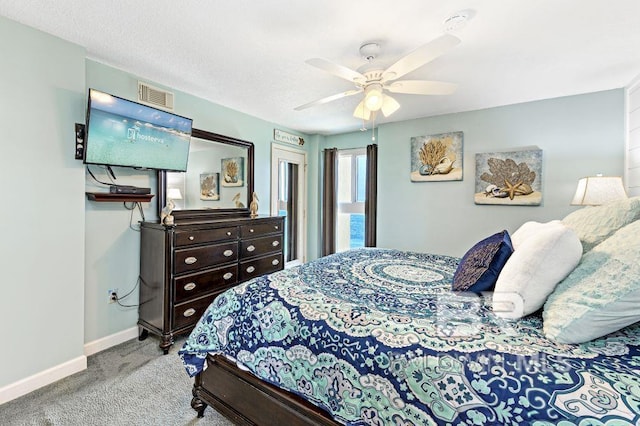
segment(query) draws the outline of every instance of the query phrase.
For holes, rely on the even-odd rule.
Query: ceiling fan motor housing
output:
[[[380,83],[382,80],[382,78],[384,70],[376,69],[368,71],[367,71],[363,73],[366,79],[366,83]]]

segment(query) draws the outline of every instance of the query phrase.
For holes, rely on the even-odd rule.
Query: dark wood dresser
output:
[[[140,293],[139,317],[140,339],[146,338],[149,332],[161,338],[160,347],[166,354],[173,343],[173,335],[189,332],[215,297],[232,286],[258,276],[283,269],[283,217],[264,217],[252,218],[242,217],[230,219],[203,219],[181,222],[168,226],[155,222],[142,222],[141,229]]]

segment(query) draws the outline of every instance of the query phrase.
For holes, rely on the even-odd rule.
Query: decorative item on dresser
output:
[[[250,205],[250,217],[253,218],[257,217],[259,205],[258,204],[259,199],[258,198],[256,192],[253,192],[252,199]]]
[[[161,337],[160,347],[166,354],[173,343],[173,335],[190,331],[208,306],[218,294],[235,285],[261,275],[283,269],[283,217],[264,217],[258,218],[214,219],[167,226],[159,223],[143,222],[141,228],[140,303],[138,324],[141,330],[140,339],[144,339],[150,332]]]

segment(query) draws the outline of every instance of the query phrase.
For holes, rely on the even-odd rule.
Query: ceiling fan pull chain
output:
[[[372,115],[372,141],[375,141],[375,118],[376,116],[375,111]]]

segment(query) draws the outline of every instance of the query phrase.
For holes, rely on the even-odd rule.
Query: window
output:
[[[364,207],[366,182],[366,149],[356,149],[354,150],[338,150],[338,210],[336,228],[336,248],[337,252],[345,251],[351,248],[364,247],[365,221]]]

